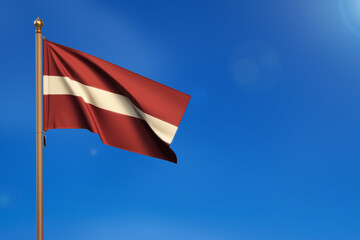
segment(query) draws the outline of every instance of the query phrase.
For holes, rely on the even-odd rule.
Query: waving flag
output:
[[[43,45],[43,89],[44,111],[44,130],[64,128],[80,128],[87,129],[94,133],[99,134],[101,139],[105,144],[138,153],[177,163],[176,155],[169,146],[175,135],[190,98],[190,96],[108,62],[77,50],[44,40]]]

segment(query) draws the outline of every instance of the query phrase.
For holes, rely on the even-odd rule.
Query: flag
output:
[[[43,73],[44,131],[51,129],[57,129],[78,128],[87,129],[99,135],[103,143],[130,151],[170,161],[176,163],[177,159],[175,154],[169,146],[175,135],[190,98],[190,96],[106,61],[77,50],[48,41],[43,40]]]

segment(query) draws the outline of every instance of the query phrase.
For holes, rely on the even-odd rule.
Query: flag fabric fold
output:
[[[108,62],[77,50],[45,40],[43,44],[43,89],[44,111],[44,131],[51,129],[78,128],[87,129],[94,133],[97,133],[105,144],[138,153],[177,163],[176,155],[169,146],[175,135],[190,98],[190,96]]]

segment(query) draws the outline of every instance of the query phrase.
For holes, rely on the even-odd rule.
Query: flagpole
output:
[[[36,29],[35,33],[36,43],[36,208],[37,230],[37,240],[43,240],[43,126],[42,111],[43,113],[42,104],[42,31],[43,21],[39,17],[35,20],[34,25]]]

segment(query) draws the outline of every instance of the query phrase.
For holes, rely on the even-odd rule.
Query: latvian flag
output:
[[[99,134],[101,139],[105,144],[138,153],[177,163],[176,155],[169,146],[173,139],[190,98],[190,96],[108,62],[77,50],[44,40],[43,59],[43,70],[44,131],[51,129],[78,128],[87,129],[94,133]]]

